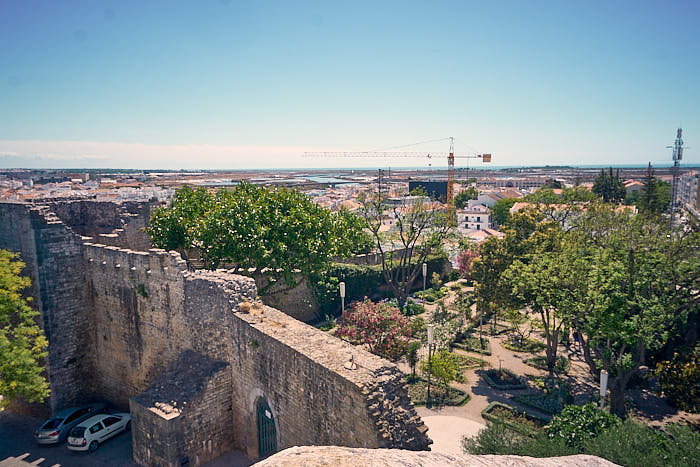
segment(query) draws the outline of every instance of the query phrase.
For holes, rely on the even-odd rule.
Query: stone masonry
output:
[[[146,224],[151,206],[80,201],[67,206],[0,203],[0,246],[20,253],[34,284],[30,292],[41,312],[42,322],[50,343],[47,367],[52,388],[51,411],[80,401],[105,400],[124,410],[131,409],[134,459],[144,465],[198,465],[235,447],[258,459],[257,401],[264,400],[273,414],[277,450],[297,445],[335,445],[353,447],[427,450],[431,442],[408,397],[401,373],[394,364],[339,340],[257,301],[254,280],[225,271],[191,271],[178,253],[148,248],[141,229]],[[99,221],[93,227],[84,217],[93,213]]]

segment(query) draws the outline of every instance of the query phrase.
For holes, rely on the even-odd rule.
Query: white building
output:
[[[460,209],[456,210],[458,228],[462,230],[483,230],[491,227],[490,218],[490,209],[483,204],[478,204],[470,204],[464,209]]]

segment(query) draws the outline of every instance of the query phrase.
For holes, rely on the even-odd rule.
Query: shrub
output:
[[[450,282],[458,280],[460,276],[459,277],[459,272],[455,270],[451,270],[448,276],[448,279]]]
[[[579,452],[560,440],[552,440],[541,432],[532,437],[515,431],[503,422],[494,421],[472,438],[462,437],[462,447],[465,453],[483,455],[487,454],[504,455],[514,455],[536,457],[554,457],[572,455]]]
[[[664,361],[658,364],[657,369],[661,391],[666,395],[672,405],[686,411],[694,413],[700,412],[700,343],[695,348],[693,352],[680,356],[677,353],[671,361]]]
[[[411,299],[408,299],[405,305],[404,304],[403,312],[405,316],[412,316],[426,312],[425,311],[425,307],[422,305]]]
[[[570,405],[565,407],[559,415],[554,416],[551,422],[546,428],[546,432],[550,439],[560,439],[565,441],[568,445],[577,449],[581,449],[584,442],[592,439],[605,430],[620,423],[620,419],[614,415],[601,411],[593,403],[589,403],[582,406]]]
[[[422,339],[424,334],[426,334],[426,326],[424,318],[420,316],[417,316],[412,319],[410,326],[410,333],[411,337],[415,338]]]
[[[340,319],[340,324],[336,332],[336,336],[343,338],[355,344],[367,344],[371,352],[394,361],[399,358],[405,353],[408,346],[411,331],[410,326],[410,320],[402,314],[398,308],[389,303],[375,303],[368,299],[363,300],[365,301],[353,303]]]
[[[421,372],[426,376],[430,375],[445,390],[452,381],[463,381],[464,379],[460,369],[460,365],[454,355],[445,350],[441,350],[431,355],[430,360],[426,359],[420,363]]]
[[[586,441],[583,445],[584,451],[604,458],[619,465],[632,466],[668,466],[693,465],[693,462],[700,462],[700,457],[691,457],[693,449],[698,456],[698,443],[700,443],[700,435],[691,436],[686,440],[696,444],[685,443],[679,446],[678,440],[652,429],[630,420],[626,421],[604,431],[594,438]],[[692,435],[693,429],[684,426]]]
[[[493,423],[502,423],[511,429],[519,433],[526,435],[535,435],[537,431],[544,427],[549,420],[531,415],[500,402],[491,402],[481,413],[483,418]]]

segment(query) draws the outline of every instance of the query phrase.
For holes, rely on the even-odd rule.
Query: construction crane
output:
[[[398,148],[412,146],[429,142],[442,141],[449,139],[450,144],[448,153],[436,152],[414,152],[392,151],[338,151],[316,152],[305,152],[304,157],[343,157],[366,158],[424,158],[443,157],[447,156],[448,165],[447,184],[447,200],[448,213],[451,220],[454,216],[454,190],[455,168],[455,159],[480,159],[486,163],[491,162],[492,154],[480,154],[454,155],[454,137],[440,139],[396,147]]]

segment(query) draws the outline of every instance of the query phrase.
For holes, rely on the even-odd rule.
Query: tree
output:
[[[456,208],[462,209],[467,206],[469,201],[477,199],[478,195],[478,190],[474,187],[470,186],[460,191],[454,198],[454,203]]]
[[[421,372],[426,376],[430,375],[443,390],[447,390],[450,383],[461,377],[460,368],[453,354],[444,349],[436,352],[428,359],[423,360],[420,365]]]
[[[29,402],[42,402],[49,394],[49,385],[43,374],[42,360],[48,356],[47,348],[48,343],[41,329],[35,320],[39,313],[30,307],[28,298],[22,297],[22,291],[30,286],[30,279],[19,275],[25,266],[17,254],[4,250],[0,250],[0,396],[0,409],[19,397]]]
[[[511,326],[510,332],[512,340],[516,340],[521,346],[525,340],[528,339],[533,330],[530,320],[527,315],[516,309],[511,309],[506,312],[505,316]]]
[[[400,309],[391,303],[385,302],[375,303],[365,297],[365,300],[352,304],[341,317],[336,336],[345,339],[354,344],[364,344],[368,345],[370,352],[390,360],[396,360],[405,354],[408,347],[411,333],[411,321],[401,313]]]
[[[667,223],[655,217],[614,211],[604,206],[593,206],[578,220],[576,228],[570,232],[578,248],[569,250],[569,255],[586,265],[586,273],[582,280],[577,299],[571,302],[570,310],[572,327],[579,332],[583,347],[584,358],[591,372],[597,376],[602,368],[609,372],[610,412],[624,418],[626,414],[624,396],[629,379],[645,361],[647,352],[663,348],[673,334],[684,327],[689,315],[700,306],[700,230],[696,224],[671,229]]]
[[[408,347],[406,354],[408,363],[412,373],[412,377],[415,378],[415,369],[419,359],[418,355],[418,351],[421,346],[421,342],[411,342]]]
[[[490,237],[480,244],[479,257],[472,259],[472,265],[471,276],[475,283],[475,293],[477,306],[480,316],[480,323],[482,323],[484,314],[490,311],[495,314],[500,309],[510,309],[514,307],[512,292],[512,286],[502,278],[503,272],[517,259],[524,256],[530,249],[530,238],[543,218],[543,214],[533,208],[528,208],[513,214],[502,228],[504,238]]]
[[[658,215],[662,213],[667,212],[670,206],[671,198],[671,185],[665,182],[657,180],[654,174],[654,170],[649,162],[646,176],[644,182],[644,188],[639,192],[633,193],[627,198],[627,202],[631,204],[635,204],[641,212],[650,215]]]
[[[546,356],[548,371],[553,375],[556,363],[556,357],[562,330],[567,321],[567,313],[572,301],[576,299],[580,284],[575,264],[566,253],[566,247],[563,241],[564,234],[557,224],[550,222],[540,222],[530,239],[531,248],[528,253],[514,260],[510,266],[503,272],[502,278],[511,288],[511,302],[519,308],[526,307],[540,318],[546,340]]]
[[[491,208],[492,219],[497,227],[502,225],[506,223],[510,215],[510,210],[513,205],[518,201],[514,198],[504,198],[496,201],[496,202]]]
[[[602,168],[599,176],[595,179],[592,191],[603,199],[604,202],[609,203],[617,203],[621,202],[625,199],[626,191],[625,187],[619,175],[619,168],[613,175],[613,170],[611,166],[607,172]]]
[[[444,240],[452,229],[447,213],[441,205],[420,199],[414,204],[408,204],[406,200],[397,205],[389,205],[383,192],[360,195],[359,200],[361,204],[360,215],[364,218],[373,237],[381,260],[382,272],[394,295],[402,307],[406,301],[414,283],[421,272],[423,264],[430,254],[440,250]],[[392,220],[395,227],[393,232],[384,233],[384,227]],[[412,194],[425,196],[425,192],[417,188]]]
[[[343,210],[336,214],[313,203],[309,197],[295,190],[283,188],[273,189],[247,183],[242,183],[231,190],[222,190],[212,193],[202,188],[195,190],[186,187],[177,191],[169,207],[158,208],[152,215],[147,231],[154,246],[180,251],[186,258],[189,251],[196,248],[207,268],[214,269],[223,262],[234,268],[256,269],[253,275],[256,279],[267,278],[267,284],[261,287],[260,294],[264,294],[281,279],[290,288],[298,285],[298,280],[327,268],[334,256],[345,256],[360,250],[366,252],[370,235],[363,231],[365,225],[364,220],[355,215]]]

